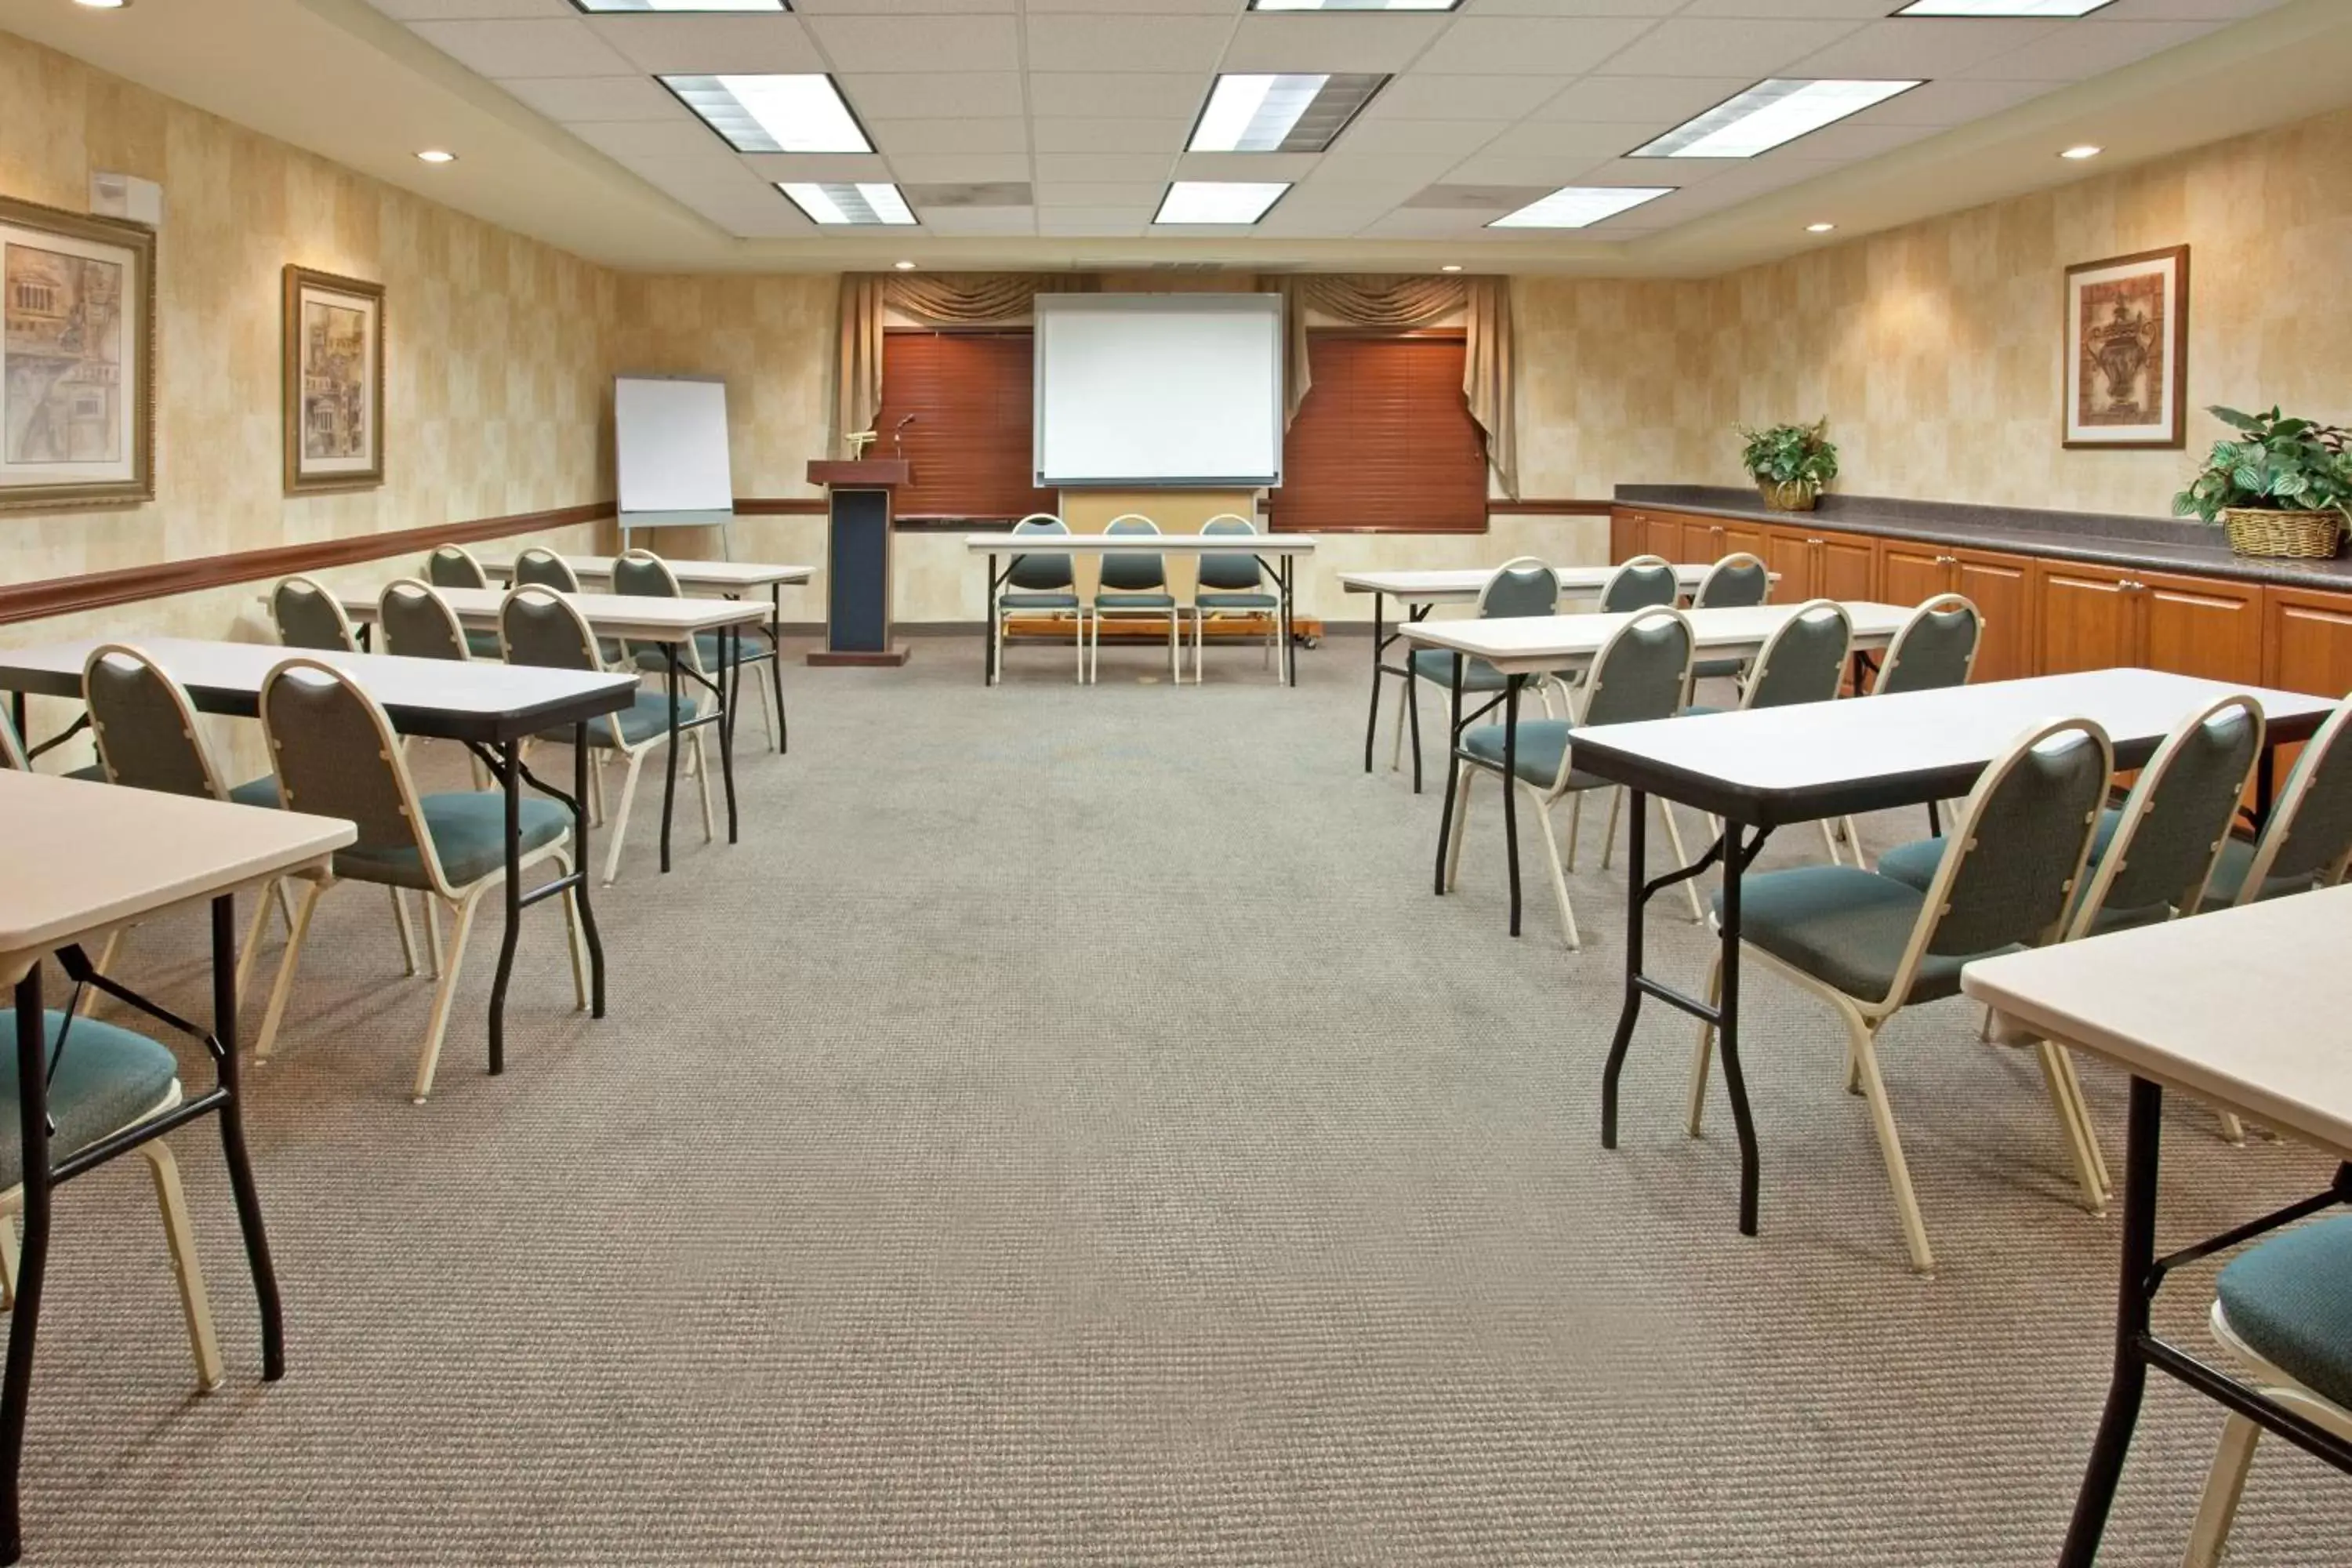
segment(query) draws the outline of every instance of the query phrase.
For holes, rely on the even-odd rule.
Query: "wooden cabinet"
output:
[[[2040,566],[2040,671],[2052,673],[2118,667],[2143,667],[2251,685],[2263,679],[2261,587],[2221,580],[2044,561]]]
[[[2035,637],[2034,561],[2031,557],[1964,550],[1953,552],[1950,591],[1963,595],[1976,605],[1982,618],[1980,639],[1971,678],[1977,681],[2017,679],[2040,672]],[[1916,603],[1889,595],[1889,603]]]
[[[1612,563],[1619,563],[1641,552],[1642,531],[1646,522],[1646,514],[1643,511],[1620,507],[1612,509],[1611,515],[1610,560]]]
[[[1774,578],[1767,600],[1776,604],[1799,604],[1812,596],[1811,589],[1814,575],[1814,552],[1817,542],[1804,533],[1774,527],[1765,531],[1760,553]]]
[[[2064,673],[2136,664],[2139,641],[2137,607],[2127,574],[2105,568],[2043,561],[2038,569],[2039,670],[2042,673]]]
[[[1957,558],[1938,546],[1888,540],[1882,544],[1877,596],[1887,604],[1914,606],[1939,595],[1952,591],[1952,567]]]
[[[2330,697],[2352,692],[2352,596],[2294,587],[2271,587],[2265,591],[2264,639],[2266,657],[2261,683],[2276,689]]]
[[[1816,547],[1816,574],[1813,595],[1846,601],[1869,601],[1876,592],[1877,542],[1868,537],[1832,533],[1815,536],[1821,541]]]

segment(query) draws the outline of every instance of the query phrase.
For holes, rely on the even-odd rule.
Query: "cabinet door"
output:
[[[1869,602],[1875,592],[1878,552],[1876,542],[1865,537],[1830,533],[1816,536],[1822,541],[1816,551],[1815,596],[1851,602]]]
[[[1657,555],[1670,562],[1679,562],[1681,558],[1683,522],[1677,515],[1653,512],[1648,515],[1642,531],[1642,553]]]
[[[1798,604],[1813,596],[1812,586],[1815,577],[1815,552],[1818,540],[1801,531],[1774,527],[1765,531],[1761,553],[1769,571],[1776,575],[1767,601],[1777,604]]]
[[[1880,573],[1875,597],[1886,604],[1912,607],[1952,588],[1951,556],[1936,546],[1888,541],[1881,546]]]
[[[2266,590],[2268,661],[2262,683],[2275,689],[2334,698],[2352,690],[2352,595],[2335,595],[2297,588],[2273,586]]]
[[[1641,552],[1643,531],[1646,524],[1646,515],[1643,511],[1619,507],[1612,510],[1610,536],[1611,563],[1620,563]]]
[[[2138,597],[2126,574],[2104,568],[2045,562],[2040,565],[2038,643],[2041,672],[2051,674],[2132,666],[2140,662],[2141,636]]]
[[[2261,589],[2255,585],[2221,580],[2135,572],[2132,579],[2140,584],[2144,631],[2144,663],[2157,669],[2236,683],[2259,684],[2263,674]]]
[[[1743,552],[1764,558],[1767,530],[1761,524],[1734,521],[1725,522],[1717,538],[1717,558],[1735,552]]]
[[[1953,588],[1975,604],[1982,617],[1981,637],[1971,679],[1978,681],[2016,679],[2036,674],[2034,566],[2032,558],[1986,552],[1962,551],[1954,552]]]

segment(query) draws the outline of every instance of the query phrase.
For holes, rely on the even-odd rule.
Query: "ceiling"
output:
[[[56,0],[0,0],[0,25],[262,130],[614,266],[688,269],[869,267],[903,258],[925,266],[1110,266],[1186,260],[1232,265],[1677,274],[1710,270],[1822,242],[1803,223],[1833,220],[1847,234],[2084,174],[2053,155],[2071,140],[2101,142],[2109,166],[2352,100],[2352,5],[2332,0],[2118,0],[2084,18],[2057,21],[1888,18],[1899,0],[1466,0],[1455,13],[1249,13],[1241,0],[803,0],[793,14],[583,16],[569,0],[158,0],[97,14]],[[1393,78],[1323,153],[1188,153],[1183,142],[1218,71],[1384,72]],[[873,154],[740,154],[694,117],[655,75],[829,71],[876,144]],[[1763,77],[1924,77],[1927,85],[1751,160],[1629,159],[1622,154]],[[775,186],[782,180],[893,180],[911,189],[919,227],[820,231]],[[1150,222],[1171,179],[1278,179],[1297,184],[1255,228],[1165,228]],[[1566,184],[1675,185],[1675,193],[1579,231],[1490,230],[1490,219]],[[459,162],[429,169],[410,155],[423,146],[450,147]],[[956,199],[953,186],[991,186],[985,203]]]

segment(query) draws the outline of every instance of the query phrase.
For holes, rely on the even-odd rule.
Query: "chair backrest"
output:
[[[413,849],[421,857],[428,885],[446,891],[446,886],[400,744],[390,721],[373,696],[341,672],[318,660],[298,657],[281,662],[266,675],[259,695],[259,716],[288,810],[349,820],[358,831],[352,852],[370,856]]]
[[[1521,556],[1507,561],[1491,574],[1480,590],[1475,611],[1479,618],[1493,618],[1552,616],[1559,613],[1559,592],[1557,573],[1547,562],[1532,556]]]
[[[182,686],[142,650],[131,645],[105,644],[93,648],[84,663],[84,694],[101,763],[110,782],[120,785],[198,798],[226,799],[226,793],[203,734],[194,704]]]
[[[1067,552],[1016,555],[1010,563],[1005,580],[1008,586],[1027,591],[1065,591],[1076,586],[1071,557]],[[1067,535],[1070,531],[1060,518],[1043,513],[1028,515],[1016,522],[1011,531],[1017,535]]]
[[[1107,552],[1102,556],[1099,581],[1101,588],[1129,592],[1162,590],[1166,585],[1164,558],[1158,552]],[[1155,521],[1139,514],[1129,513],[1114,518],[1103,531],[1109,535],[1158,535],[1161,531]]]
[[[1674,605],[1680,595],[1679,581],[1672,564],[1657,555],[1644,554],[1629,559],[1615,569],[1603,585],[1598,608],[1604,613],[1626,613],[1648,607]]]
[[[460,545],[445,544],[435,549],[425,560],[425,580],[436,587],[486,588],[489,585],[488,574],[470,551]]]
[[[682,588],[668,563],[655,552],[640,548],[633,548],[614,560],[610,586],[615,595],[675,598],[683,597]]]
[[[525,548],[516,558],[511,574],[511,585],[537,584],[565,593],[578,593],[580,586],[577,575],[568,562],[542,545]]]
[[[2021,735],[1983,772],[1965,803],[1896,977],[1897,991],[1906,990],[1920,954],[1959,955],[2019,944],[2038,945],[2056,935],[2080,882],[2113,770],[2112,747],[2105,730],[2088,719],[2066,719],[2039,725]]]
[[[1843,605],[1835,600],[1815,599],[1801,605],[1767,639],[1751,666],[1740,704],[1743,709],[1759,709],[1828,700],[1837,698],[1851,643],[1851,616]]]
[[[2084,897],[2078,901],[2069,935],[2083,936],[2098,926],[2103,917],[2123,917],[2130,923],[2158,921],[2198,909],[2262,750],[2265,723],[2260,704],[2252,695],[2231,694],[2188,715],[2168,736],[2139,773]]]
[[[388,584],[380,596],[378,613],[383,652],[400,656],[463,661],[472,657],[462,624],[452,608],[435,588],[418,580],[403,578]]]
[[[1199,558],[1196,581],[1201,589],[1227,592],[1258,590],[1263,584],[1262,568],[1256,554],[1242,552],[1202,553]],[[1232,512],[1213,516],[1202,526],[1202,535],[1244,535],[1255,537],[1258,531],[1253,521]]]
[[[1695,632],[1685,614],[1670,605],[1637,611],[1607,638],[1597,652],[1585,684],[1580,726],[1639,721],[1673,717],[1682,704],[1695,652]]]
[[[1885,695],[1966,685],[1969,679],[1980,637],[1982,617],[1971,601],[1955,593],[1931,597],[1914,610],[1887,648],[1872,692]]]
[[[593,672],[603,668],[597,640],[583,615],[562,592],[541,584],[520,584],[509,590],[500,605],[499,632],[506,658],[510,664]]]
[[[2239,904],[2340,881],[2352,854],[2352,743],[2344,738],[2352,721],[2352,698],[2346,699],[2305,745],[2276,799],[2236,899]]]
[[[302,575],[282,579],[273,591],[270,600],[271,616],[282,647],[347,652],[357,652],[357,639],[351,623],[337,599],[314,581]]]
[[[1755,606],[1766,603],[1771,581],[1764,562],[1751,552],[1737,552],[1723,556],[1711,566],[1693,596],[1692,608],[1720,608]]]

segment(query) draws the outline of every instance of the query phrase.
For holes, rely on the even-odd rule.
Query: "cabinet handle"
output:
[[[1958,558],[1948,554],[1934,556],[1933,563],[1940,565],[1953,565],[1958,563]]]
[[[1824,539],[1815,537],[1807,539],[1803,542],[1810,546],[1823,546],[1827,542]]]

